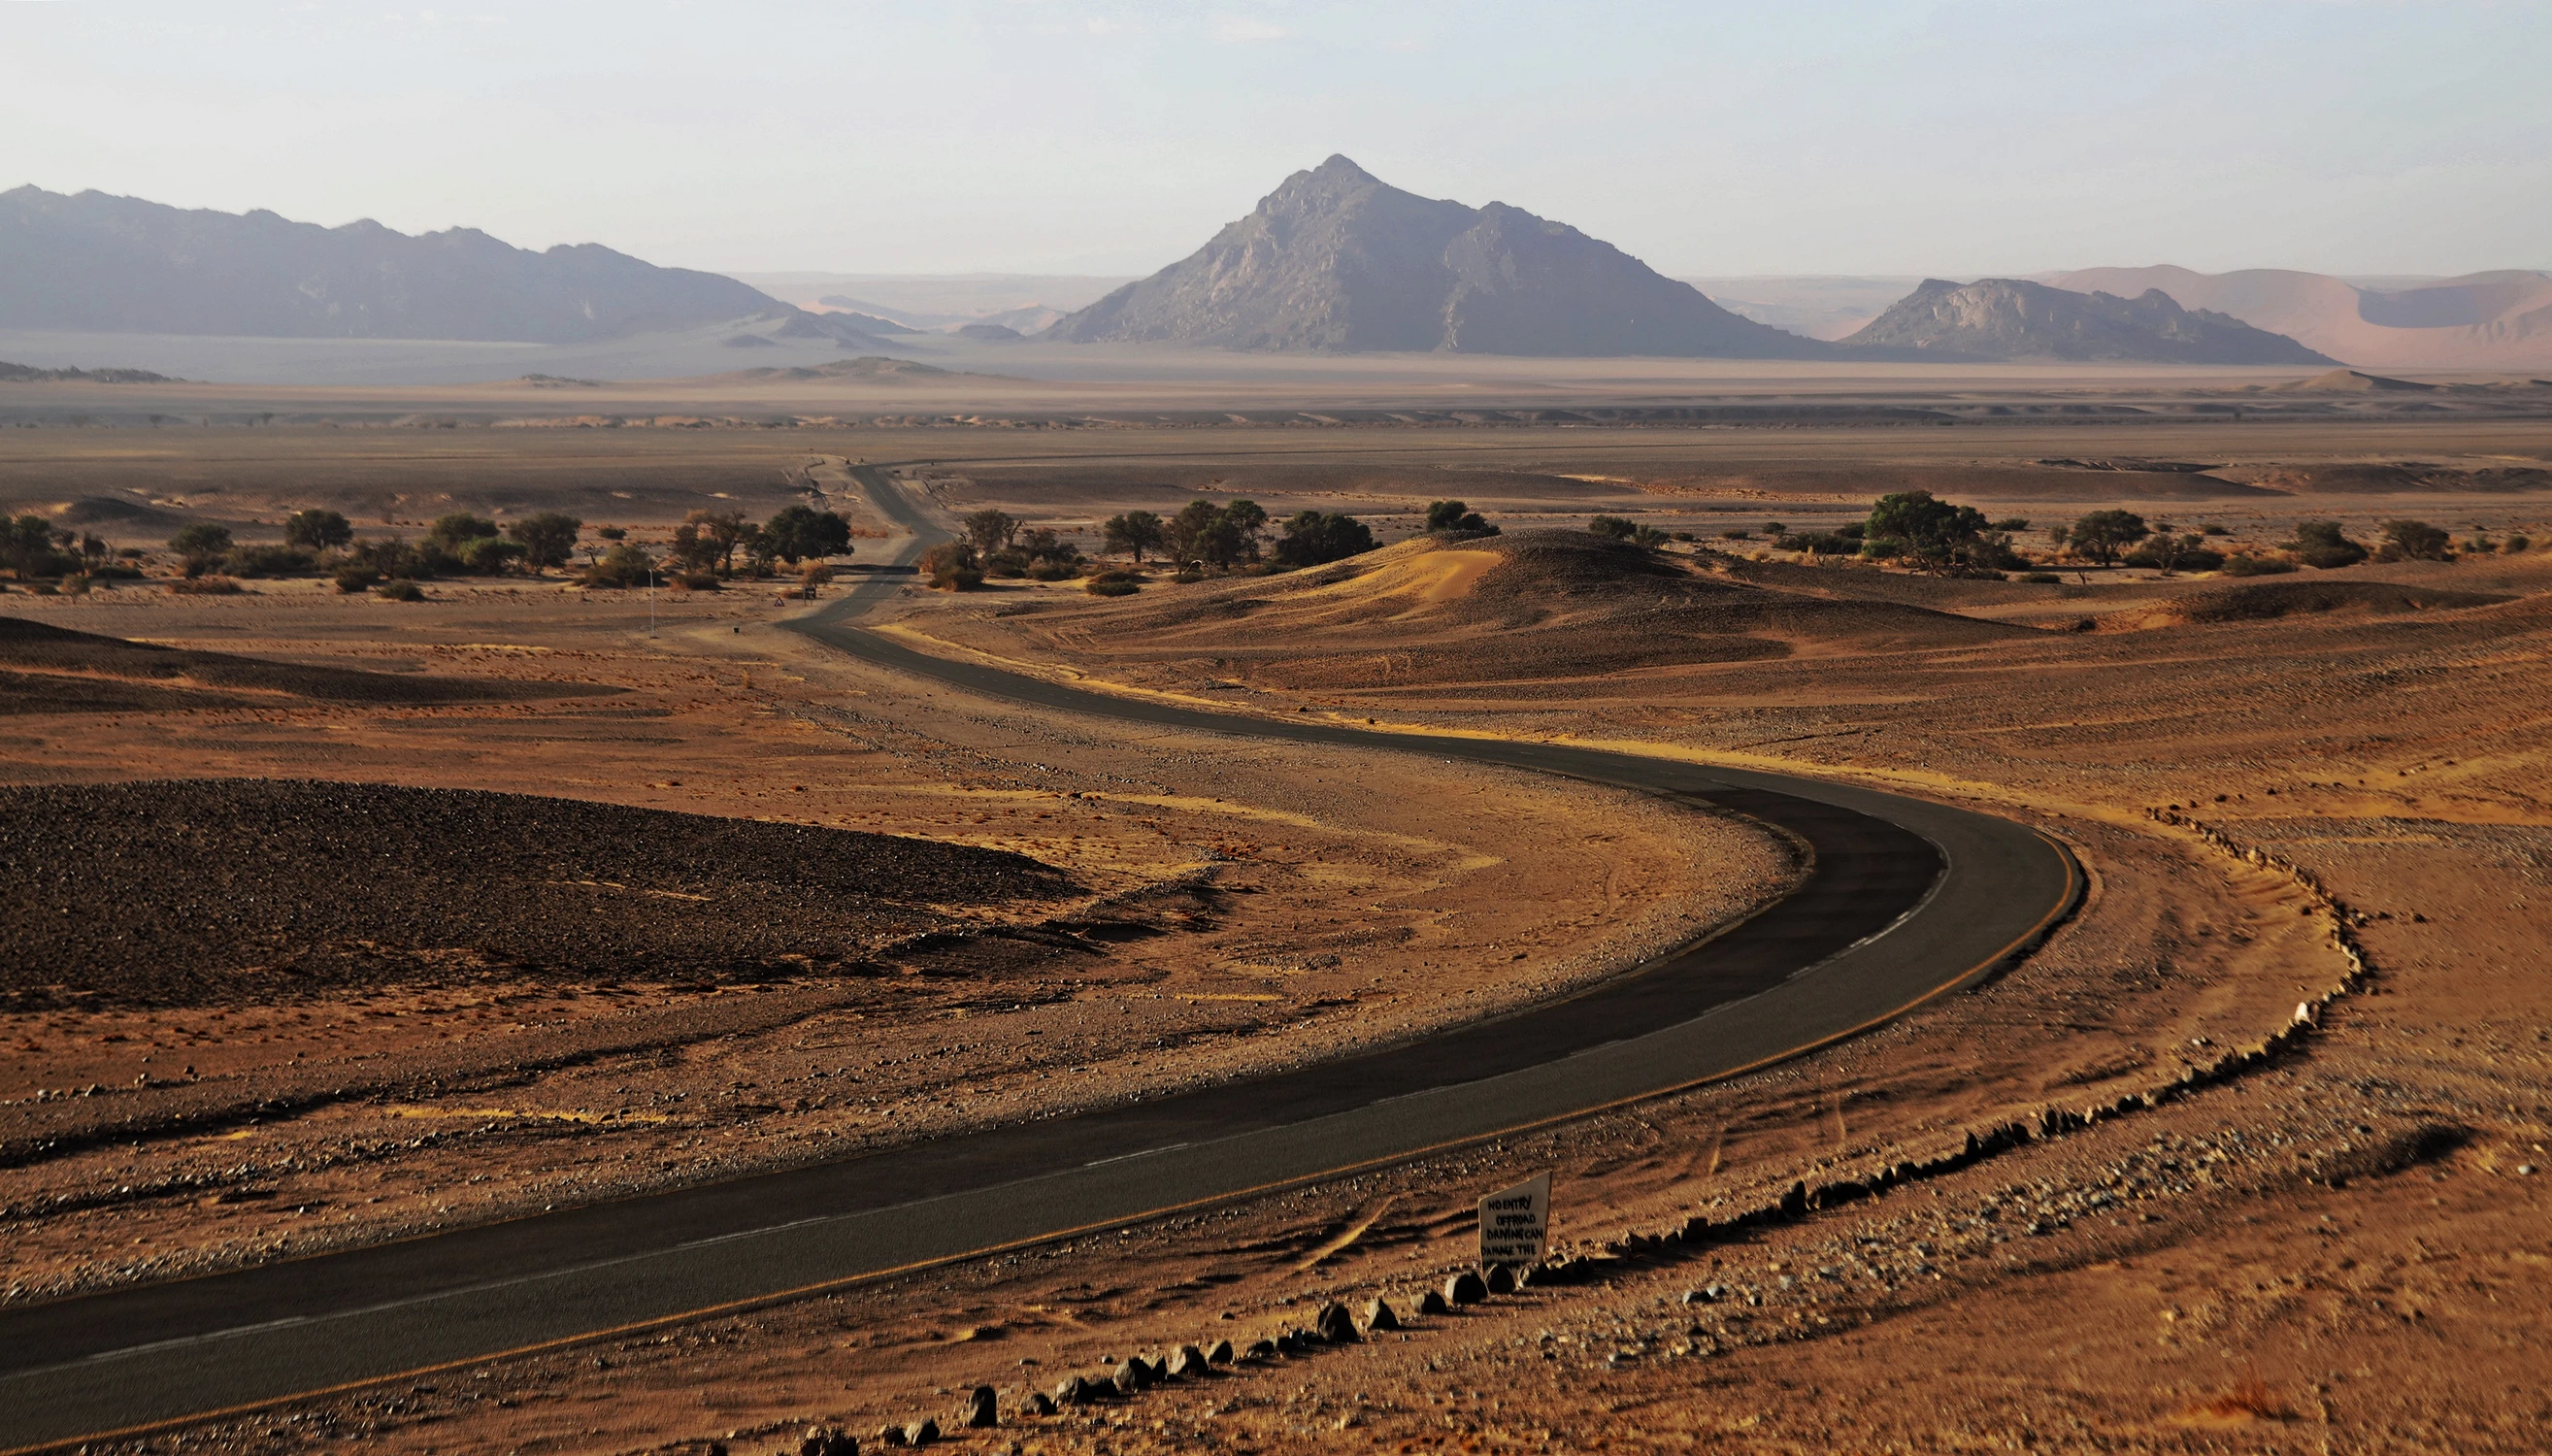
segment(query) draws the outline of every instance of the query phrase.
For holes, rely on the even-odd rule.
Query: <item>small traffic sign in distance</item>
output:
[[[1486,1196],[1479,1201],[1479,1266],[1484,1269],[1501,1266],[1521,1270],[1539,1263],[1546,1250],[1550,1196],[1550,1176],[1546,1172],[1523,1183]]]

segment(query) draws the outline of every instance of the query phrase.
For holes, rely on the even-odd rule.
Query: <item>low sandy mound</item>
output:
[[[474,680],[300,665],[167,647],[76,631],[27,619],[0,617],[0,676],[6,676],[6,690],[0,690],[0,714],[87,711],[134,712],[270,704],[275,695],[332,702],[390,706],[520,700],[617,693],[622,689],[583,683]]]
[[[219,780],[0,788],[0,1001],[24,1009],[76,999],[94,1005],[287,999],[343,986],[441,984],[493,972],[577,980],[753,979],[860,958],[895,939],[950,926],[969,911],[1058,900],[1080,889],[1066,874],[1015,854],[907,838],[503,793],[295,780]]]
[[[1593,676],[1693,664],[1760,660],[1834,648],[1879,651],[1951,647],[2030,636],[2029,630],[1906,604],[1783,589],[1689,572],[1681,562],[1581,532],[1549,531],[1444,541],[1423,537],[1322,570],[1240,582],[1186,595],[1151,593],[1058,616],[1076,654],[1098,649],[1122,661],[1190,660],[1209,652],[1228,670],[1243,663],[1254,679],[1283,687],[1410,686]]]
[[[2226,469],[2225,473],[2281,493],[2303,494],[2511,493],[2552,490],[2552,469],[2524,466],[2465,468],[2418,463],[2355,463],[2347,464],[2239,467]]]
[[[2132,631],[2183,625],[2255,622],[2317,614],[2386,615],[2497,605],[2515,599],[2506,594],[2453,590],[2371,581],[2333,581],[2305,579],[2213,587],[2135,607],[2098,619],[2101,630]]]

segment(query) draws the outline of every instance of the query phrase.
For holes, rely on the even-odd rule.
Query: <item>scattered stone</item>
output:
[[[1377,1296],[1367,1303],[1365,1314],[1365,1327],[1368,1332],[1398,1330],[1402,1322],[1387,1301]]]
[[[884,1447],[904,1447],[906,1443],[905,1434],[903,1427],[891,1424],[880,1427],[876,1437],[879,1444]]]
[[[1031,1392],[1024,1401],[1023,1407],[1027,1414],[1040,1417],[1050,1416],[1056,1412],[1056,1403],[1043,1392]]]
[[[924,1417],[906,1425],[903,1432],[905,1444],[914,1447],[926,1446],[939,1438],[940,1430],[934,1418]]]
[[[856,1438],[837,1427],[809,1427],[800,1442],[798,1449],[799,1456],[857,1456],[859,1447]]]
[[[1442,1298],[1447,1304],[1457,1306],[1478,1302],[1487,1297],[1487,1288],[1477,1273],[1465,1270],[1447,1279],[1442,1290]]]
[[[1167,1363],[1166,1374],[1174,1379],[1194,1379],[1205,1374],[1208,1362],[1208,1356],[1194,1345],[1183,1345],[1172,1354]]]
[[[1486,1293],[1493,1295],[1510,1295],[1516,1292],[1518,1285],[1515,1272],[1505,1265],[1494,1265],[1489,1268],[1484,1282]]]
[[[1251,1361],[1260,1361],[1271,1359],[1279,1352],[1278,1347],[1271,1339],[1260,1339],[1250,1344],[1240,1355],[1239,1359]]]
[[[1206,1358],[1209,1363],[1215,1365],[1230,1364],[1234,1358],[1233,1348],[1228,1340],[1219,1340],[1206,1351]]]
[[[964,1424],[970,1428],[989,1428],[998,1425],[997,1396],[991,1386],[978,1386],[971,1392],[969,1408]]]
[[[1090,1383],[1083,1377],[1076,1375],[1065,1379],[1056,1386],[1053,1398],[1055,1404],[1063,1406],[1076,1406],[1088,1404],[1092,1398]]]
[[[1120,1395],[1131,1396],[1153,1383],[1153,1375],[1147,1364],[1138,1357],[1129,1357],[1116,1372],[1115,1383]]]
[[[1417,1302],[1416,1309],[1421,1316],[1442,1315],[1448,1311],[1449,1306],[1443,1295],[1435,1290],[1428,1290],[1421,1295]]]

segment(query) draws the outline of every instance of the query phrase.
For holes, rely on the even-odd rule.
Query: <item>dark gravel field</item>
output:
[[[892,940],[954,924],[969,911],[1036,907],[1082,892],[1069,875],[1015,854],[907,838],[504,793],[299,780],[196,780],[106,784],[0,787],[0,1006],[165,1005],[287,998],[337,987],[438,984],[498,974],[583,982],[763,980],[859,961]]]

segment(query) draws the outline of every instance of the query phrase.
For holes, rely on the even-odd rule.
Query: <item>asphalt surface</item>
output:
[[[783,1298],[897,1271],[1217,1202],[1516,1132],[1741,1072],[1849,1035],[1990,974],[2034,943],[2074,902],[2079,881],[2070,858],[2042,835],[2004,819],[1845,785],[1542,743],[1402,734],[1338,724],[1239,717],[1097,692],[917,653],[851,625],[877,596],[904,583],[887,575],[793,627],[863,660],[978,693],[1138,724],[1322,746],[1373,748],[1565,775],[1752,815],[1806,842],[1815,864],[1800,889],[1749,920],[1574,996],[1389,1048],[1216,1089],[951,1137],[862,1157],[164,1285],[137,1287],[0,1313],[0,1442],[13,1449],[58,1443]],[[927,540],[931,526],[873,472],[869,488]]]

